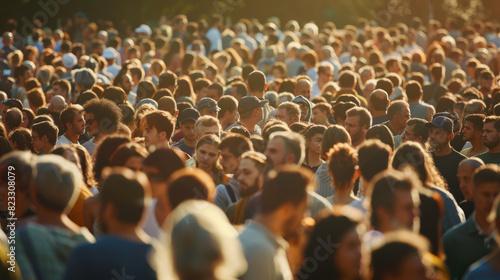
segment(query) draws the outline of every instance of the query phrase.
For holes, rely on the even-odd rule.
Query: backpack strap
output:
[[[234,192],[232,188],[229,184],[226,184],[224,185],[230,197],[231,201],[230,201],[231,203],[230,204],[237,202],[237,200]]]
[[[248,197],[246,197],[241,199],[236,203],[233,218],[232,223],[236,225],[243,224],[245,219],[245,211],[248,200]]]

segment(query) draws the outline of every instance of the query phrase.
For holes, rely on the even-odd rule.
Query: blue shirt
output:
[[[87,279],[98,280],[121,279],[157,280],[157,276],[156,272],[150,265],[148,261],[150,253],[151,253],[154,245],[131,240],[115,236],[104,236],[94,244],[88,244],[82,245],[74,249],[69,259],[66,272],[63,278],[69,280]]]
[[[182,139],[179,141],[171,147],[176,147],[178,148],[185,153],[191,155],[189,156],[193,156],[193,155],[195,151],[195,147],[192,147],[188,146],[185,144],[183,139]]]

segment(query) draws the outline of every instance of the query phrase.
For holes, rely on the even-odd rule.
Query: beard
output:
[[[360,129],[359,131],[352,135],[352,141],[353,143],[357,142],[361,139],[362,135],[362,133]]]
[[[253,184],[250,186],[245,188],[241,188],[239,193],[241,198],[248,197],[254,194],[259,190],[259,186],[257,180],[255,180]]]
[[[487,147],[488,148],[492,148],[496,147],[500,143],[500,139],[497,137],[491,141],[487,142],[486,143],[483,139],[483,145]]]

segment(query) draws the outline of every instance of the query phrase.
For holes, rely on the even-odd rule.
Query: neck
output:
[[[418,103],[420,102],[420,99],[412,99],[414,100],[409,100],[408,102],[409,104]]]
[[[397,128],[397,126],[395,125],[393,120],[389,120],[389,124],[392,129],[394,132],[394,133],[398,135],[402,133],[404,129],[404,127],[402,128]]]
[[[476,210],[474,213],[474,217],[477,224],[483,233],[488,236],[492,234],[494,230],[494,226],[488,220],[486,216],[487,215],[478,215],[478,213]]]
[[[489,148],[489,152],[492,153],[500,153],[500,145],[498,145],[495,147]]]
[[[96,144],[100,142],[104,136],[105,135],[101,132],[100,132],[94,136],[94,143]]]
[[[53,147],[54,146],[48,145],[44,147],[45,148],[42,148],[41,152],[42,150],[43,154],[49,154]]]
[[[355,147],[356,147],[362,143],[363,143],[363,142],[365,139],[365,135],[362,136],[364,137],[359,137],[361,138],[357,141],[352,143],[352,146]]]
[[[318,166],[322,163],[321,162],[320,154],[314,152],[310,150],[308,151],[307,160],[307,165],[312,166]]]
[[[68,218],[68,216],[63,213],[50,210],[48,210],[42,207],[38,207],[37,209],[36,222],[42,225],[49,226],[54,226],[73,230],[76,225]]]
[[[248,118],[243,120],[241,118],[240,120],[240,124],[246,128],[247,130],[251,132],[255,130],[255,126],[256,124],[257,123],[253,122],[252,118]]]
[[[444,156],[450,154],[452,151],[452,149],[449,143],[448,143],[442,147],[436,148],[434,152],[436,156]]]
[[[278,236],[283,236],[284,234],[281,224],[278,221],[274,215],[274,213],[270,213],[272,214],[265,214],[267,215],[262,214],[258,214],[256,218],[254,220],[259,223],[265,227],[274,234]]]
[[[148,239],[147,236],[137,225],[118,222],[114,221],[111,225],[109,225],[108,229],[107,234],[112,235],[118,236],[123,238],[144,242]]]
[[[372,116],[373,117],[377,117],[386,115],[386,112],[384,111],[375,111],[375,110],[371,112]]]
[[[472,145],[473,146],[472,151],[477,152],[485,150],[486,148],[483,143],[481,137],[477,138],[474,138],[470,140],[470,141]]]
[[[188,140],[188,139],[184,137],[183,140],[184,140],[184,144],[185,144],[190,147],[194,147],[196,144],[196,138],[194,141]]]
[[[353,197],[352,188],[344,184],[343,186],[339,187],[335,187],[335,195],[333,196],[333,200],[335,205],[343,205],[351,203],[354,199]],[[339,186],[339,183],[334,184]]]
[[[263,99],[264,94],[263,90],[262,92],[258,91],[254,91],[256,92],[251,92],[251,95],[256,97],[260,99]]]
[[[71,141],[73,143],[77,143],[78,141],[79,135],[73,132],[72,130],[68,129],[64,135],[65,135],[67,139]]]

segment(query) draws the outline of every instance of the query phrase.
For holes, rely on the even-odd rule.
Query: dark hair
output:
[[[236,82],[231,84],[231,87],[235,87],[236,88],[236,92],[239,96],[243,97],[248,95],[247,87],[245,83],[243,82]]]
[[[92,159],[89,153],[88,152],[82,145],[78,144],[73,144],[77,152],[79,159],[84,181],[85,183],[89,188],[93,186],[97,185],[97,182],[95,180],[93,170],[93,164]]]
[[[500,168],[498,165],[492,164],[487,164],[483,166],[482,166],[475,170],[473,178],[475,188],[476,188],[481,184],[492,182],[495,183],[499,183],[500,181]]]
[[[91,90],[86,90],[78,96],[77,101],[76,103],[83,106],[84,105],[89,101],[94,99],[98,99],[98,95],[94,92]]]
[[[239,157],[244,153],[248,151],[253,151],[253,146],[251,141],[246,137],[242,135],[238,134],[228,134],[225,138],[224,137],[218,147],[220,151],[221,150],[227,148],[228,148],[230,153],[234,155],[235,157]]]
[[[380,124],[379,125],[375,125],[369,128],[366,133],[366,139],[376,139],[389,146],[392,152],[395,148],[395,144],[393,136],[388,127],[384,125]]]
[[[249,74],[248,79],[248,84],[250,91],[250,92],[263,91],[264,91],[266,82],[266,78],[263,72],[259,71],[260,70],[256,70]]]
[[[222,108],[221,109],[218,114],[219,119],[220,119],[224,116],[226,112],[234,112],[238,107],[238,101],[232,96],[231,96],[225,95],[227,96],[222,96],[217,102],[218,107]]]
[[[379,96],[377,96],[377,94],[372,93],[369,98],[369,101],[372,105],[374,110],[379,111],[386,111],[389,106],[390,102],[388,95],[384,95],[384,98],[379,98]]]
[[[139,83],[137,89],[136,103],[140,102],[143,99],[147,98],[151,98],[156,91],[157,91],[156,87],[154,83],[150,81],[144,80]]]
[[[177,75],[171,71],[169,70],[168,70],[164,72],[159,76],[158,89],[166,88],[177,85]]]
[[[37,123],[33,125],[32,130],[33,131],[37,132],[39,135],[39,137],[42,137],[43,135],[47,136],[48,142],[53,146],[56,144],[57,140],[58,133],[58,129],[52,122],[46,121],[42,121],[44,122]]]
[[[351,182],[355,174],[357,163],[358,165],[358,158],[356,150],[351,147],[350,144],[344,143],[338,143],[329,151],[328,156],[328,168],[332,176],[333,181],[335,186],[339,188],[346,188],[351,186]]]
[[[128,169],[121,167],[115,167],[110,170],[110,173],[102,183],[99,195],[101,206],[101,214],[104,210],[106,205],[110,203],[116,208],[116,219],[121,222],[137,225],[140,221],[143,215],[145,208],[148,204],[146,199],[150,194],[150,186],[146,176],[141,172],[134,172]]]
[[[485,118],[484,123],[494,123],[494,128],[498,131],[496,132],[500,132],[500,116],[489,116]]]
[[[130,143],[125,143],[119,146],[114,153],[110,156],[110,166],[124,166],[128,160],[132,157],[136,157],[147,158],[148,154],[147,150],[142,146],[138,144],[133,142],[128,142]]]
[[[68,130],[67,129],[67,123],[73,123],[75,115],[80,113],[83,112],[83,107],[77,104],[71,104],[60,113],[60,117],[59,117],[61,125],[64,131]]]
[[[482,114],[470,114],[465,117],[464,122],[471,122],[473,126],[474,130],[479,131],[483,131],[484,121],[486,117]]]
[[[347,70],[348,71],[343,71],[340,75],[338,81],[340,87],[343,88],[352,88],[356,83],[356,75],[353,71]]]
[[[356,106],[357,105],[352,102],[337,102],[333,107],[334,115],[333,113],[333,118],[335,119],[339,119],[339,118],[345,121],[346,117],[346,112],[350,109],[356,107]]]
[[[271,213],[280,207],[287,203],[291,203],[296,206],[307,198],[307,189],[311,183],[311,179],[313,175],[311,171],[299,166],[293,165],[283,165],[268,173],[264,182],[261,198],[261,202],[260,213],[265,214]]]
[[[105,99],[93,99],[84,104],[84,109],[86,113],[93,113],[101,131],[103,131],[109,134],[116,131],[118,127],[118,123],[120,122],[122,115],[120,108],[113,102]]]
[[[175,125],[176,119],[169,113],[165,111],[158,110],[156,111],[152,111],[145,114],[142,119],[142,124],[152,128],[152,127],[156,128],[158,133],[162,132],[166,132],[166,139],[170,141]]]
[[[193,85],[193,89],[196,93],[197,92],[201,90],[206,87],[208,88],[211,84],[210,80],[209,80],[205,78],[200,78],[195,81],[194,81]]]
[[[378,80],[376,84],[375,89],[381,89],[387,92],[390,97],[394,91],[394,85],[390,79],[386,78],[382,78]]]
[[[211,201],[215,188],[214,180],[206,173],[200,170],[183,168],[173,173],[168,182],[167,197],[173,210],[184,201],[194,199]]]
[[[110,160],[111,156],[121,144],[127,143],[131,141],[128,137],[121,135],[116,134],[114,135],[110,135],[106,136],[96,148],[94,156],[95,161],[94,162],[93,171],[95,175],[95,180],[100,181],[101,179],[101,173],[103,168],[110,165]]]
[[[168,180],[171,175],[176,171],[181,169],[185,167],[185,158],[184,154],[177,149],[173,149],[162,147],[157,149],[146,157],[143,162],[143,166],[149,166],[158,169],[159,173],[157,174],[148,174],[150,180],[163,182]]]
[[[359,124],[361,128],[364,124],[366,127],[366,129],[370,128],[372,122],[372,118],[371,115],[367,109],[360,107],[354,107],[346,111],[346,115],[349,116],[359,116]]]
[[[344,127],[337,125],[333,125],[329,127],[328,127],[324,133],[321,150],[323,159],[326,159],[328,151],[336,144],[339,143],[344,143],[351,144],[351,138],[347,131],[346,131]]]
[[[409,100],[414,100],[419,99],[422,92],[422,88],[420,84],[416,81],[409,81],[406,86],[405,89],[407,96]]]
[[[22,111],[24,114],[25,112],[28,119],[28,123],[27,128],[30,129],[32,127],[35,116],[34,112],[30,109],[28,108],[23,108]],[[24,119],[24,116],[23,117]]]
[[[16,144],[17,150],[28,151],[35,153],[35,150],[32,143],[32,139],[31,132],[29,129],[25,128],[17,128],[9,133],[8,140]]]
[[[104,90],[102,94],[102,99],[106,99],[111,101],[118,105],[123,104],[127,98],[126,99],[127,94],[125,92],[121,87],[115,86],[110,86]]]
[[[422,141],[423,143],[427,142],[427,141],[429,137],[429,130],[426,125],[428,122],[425,120],[418,118],[412,118],[407,121],[407,125],[410,126],[414,126],[413,130],[417,136],[421,136],[422,137]]]
[[[388,145],[376,139],[372,139],[364,142],[358,147],[358,157],[359,163],[358,163],[361,174],[366,181],[372,181],[373,177],[383,171],[388,169],[390,167],[391,157],[392,151]]]
[[[23,117],[22,113],[20,109],[14,107],[7,110],[4,117],[4,121],[7,126],[7,128],[11,131],[17,128],[21,125],[23,118]]]
[[[223,94],[223,90],[224,90],[223,86],[218,83],[214,83],[212,84],[207,88],[210,90],[214,89],[217,90],[217,96],[220,98]]]

